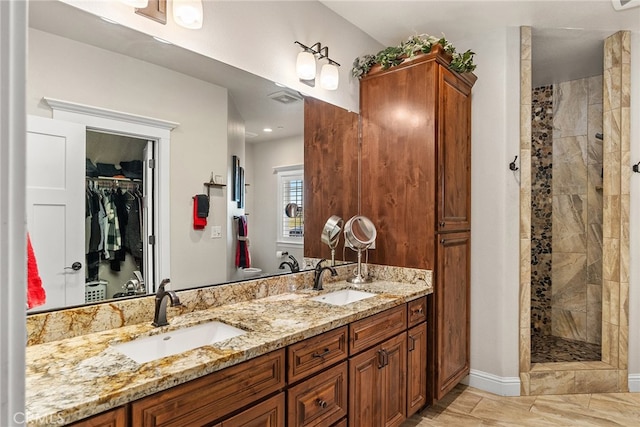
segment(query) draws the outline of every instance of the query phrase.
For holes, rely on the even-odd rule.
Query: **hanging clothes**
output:
[[[27,234],[27,307],[28,309],[45,304],[46,300],[46,293],[42,285],[42,280],[39,274],[37,263],[29,234]]]
[[[247,225],[247,221],[246,216],[239,216],[237,224],[238,226],[238,241],[236,253],[236,267],[241,268],[249,268],[251,265],[249,250],[249,243]]]

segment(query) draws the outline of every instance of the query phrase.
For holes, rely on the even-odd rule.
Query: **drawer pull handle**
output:
[[[321,399],[317,399],[317,401],[316,402],[319,407],[323,408],[323,409],[327,407],[327,402]]]
[[[330,353],[330,349],[329,348],[325,348],[322,353],[313,353],[312,356],[314,358],[322,358],[329,354]]]
[[[421,306],[420,308],[416,310],[412,310],[412,314],[415,315],[422,315],[423,313],[423,307]]]
[[[410,342],[410,346],[408,350],[409,351],[414,351],[415,349],[415,341],[416,341],[414,337],[410,335],[409,336]]]
[[[445,227],[446,224],[445,221],[441,221],[439,224],[439,225],[441,228]]]

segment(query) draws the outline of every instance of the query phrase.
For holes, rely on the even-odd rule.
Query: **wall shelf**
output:
[[[206,182],[203,184],[206,188],[207,186],[207,196],[210,197],[210,191],[211,187],[218,188],[222,188],[226,187],[226,184],[220,184],[210,181],[208,182]]]

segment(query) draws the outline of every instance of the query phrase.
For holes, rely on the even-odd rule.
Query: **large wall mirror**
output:
[[[320,242],[319,230],[330,215],[348,216],[349,212],[329,212],[309,218],[305,214],[303,170],[315,152],[304,149],[305,103],[315,108],[325,103],[238,69],[86,13],[60,2],[31,2],[29,16],[29,38],[27,114],[51,119],[51,105],[42,99],[51,98],[140,116],[161,119],[178,125],[170,132],[169,168],[157,173],[136,168],[163,153],[161,142],[146,135],[86,128],[81,166],[87,203],[80,207],[83,239],[72,238],[85,246],[81,270],[70,268],[51,273],[60,277],[82,274],[81,290],[48,288],[46,271],[41,271],[50,304],[34,308],[34,312],[152,293],[162,271],[168,271],[175,290],[290,273],[290,255],[305,269],[304,257],[326,257],[314,248],[303,249],[306,229],[318,234],[307,238]],[[105,198],[106,192],[117,192],[129,198],[126,214],[134,207],[168,205],[168,220],[154,214],[127,218],[137,229],[137,238],[122,229],[122,257],[101,247],[96,258],[87,257],[88,252],[97,252],[92,239],[91,192]],[[28,173],[38,167],[44,182],[54,167],[64,171],[64,162],[54,163],[38,150],[28,158]],[[209,213],[205,228],[194,229],[194,195],[209,193]],[[38,247],[44,239],[67,239],[69,231],[62,227],[44,237],[46,226],[28,227],[38,257]],[[238,240],[248,234],[252,270],[237,268]],[[162,230],[170,230],[169,260],[152,256],[155,250],[146,237],[155,234],[156,245],[163,240]],[[110,164],[119,169],[114,179],[103,179]],[[286,216],[287,204],[298,204],[297,214]],[[50,259],[37,259],[41,270],[47,270]],[[122,163],[134,168],[122,177]],[[169,221],[169,227],[159,227],[158,221]],[[110,239],[103,230],[98,238]],[[210,180],[221,185],[204,186]],[[234,180],[241,168],[241,180]],[[169,188],[157,188],[167,181]],[[156,178],[163,173],[165,182]],[[101,171],[89,174],[94,167]]]

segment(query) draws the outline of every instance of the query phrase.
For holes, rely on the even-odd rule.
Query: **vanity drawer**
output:
[[[293,383],[316,372],[320,371],[329,366],[347,358],[347,326],[339,328],[291,345],[288,348],[288,380],[289,384]]]
[[[426,321],[426,296],[409,302],[408,305],[408,327],[411,327]]]
[[[347,415],[347,392],[348,388],[347,381],[347,361],[344,362],[287,390],[288,416],[287,426],[291,427],[314,426],[327,426],[339,420]]]
[[[349,354],[352,355],[379,343],[388,338],[394,336],[403,331],[407,328],[407,304],[389,309],[383,312],[355,322],[349,326]]]
[[[268,354],[219,371],[131,403],[132,425],[137,427],[168,426],[178,427],[202,425],[208,425],[243,407],[258,401],[277,390],[283,389],[285,384],[284,365],[284,348]]]

